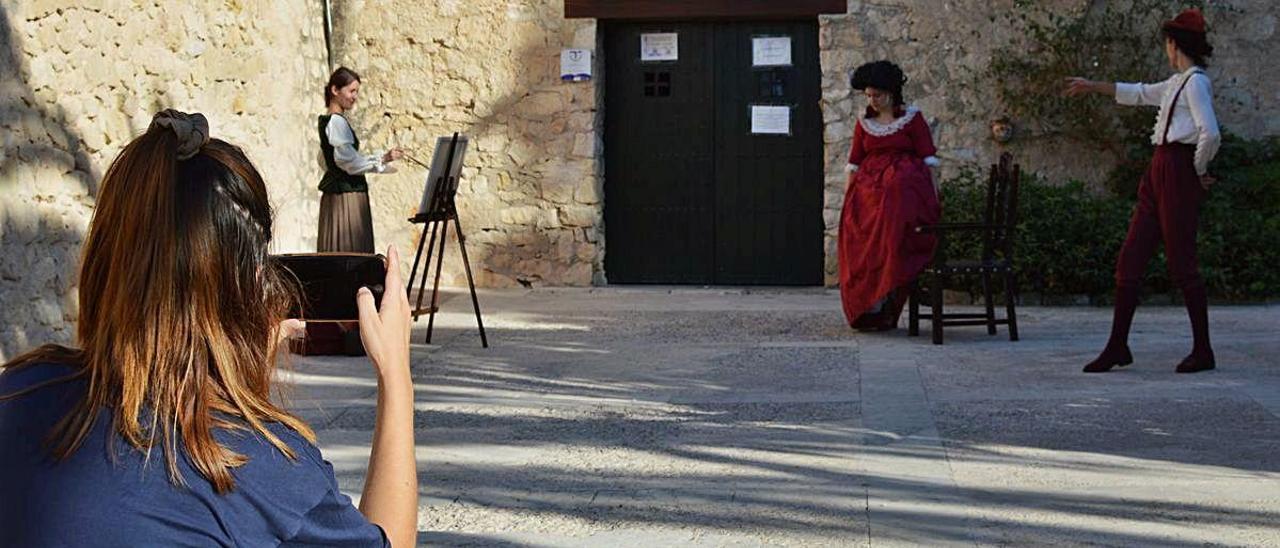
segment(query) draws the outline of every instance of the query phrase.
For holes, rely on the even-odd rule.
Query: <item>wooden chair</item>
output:
[[[943,344],[943,327],[986,325],[989,334],[995,335],[997,325],[1007,325],[1011,342],[1018,340],[1015,303],[1017,293],[1014,257],[1014,245],[1020,169],[1009,153],[1003,153],[997,164],[992,165],[987,183],[985,208],[981,223],[944,223],[916,227],[918,233],[935,233],[938,237],[937,251],[932,261],[910,287],[908,336],[918,336],[920,319],[930,320],[932,327],[932,343]],[[986,313],[945,313],[943,303],[943,290],[949,279],[958,276],[981,276]],[[958,232],[980,232],[982,240],[981,257],[956,260],[945,255],[945,241],[948,234]],[[993,282],[1003,279],[1007,314],[1004,319],[996,319],[993,295]],[[920,314],[920,305],[926,296],[931,313]]]

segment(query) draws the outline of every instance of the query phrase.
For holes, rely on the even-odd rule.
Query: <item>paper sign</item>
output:
[[[751,105],[751,134],[791,135],[791,106],[777,106]]]
[[[757,37],[752,39],[753,45],[753,66],[759,67],[766,66],[790,66],[792,62],[792,43],[790,37]]]
[[[591,50],[583,49],[564,49],[561,54],[561,76],[563,81],[590,81],[592,74],[592,55]]]
[[[662,61],[678,61],[678,33],[647,33],[641,35],[641,61],[647,62]]]

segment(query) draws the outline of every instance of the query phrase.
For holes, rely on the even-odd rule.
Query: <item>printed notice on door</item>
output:
[[[788,66],[792,65],[792,42],[790,37],[756,37],[752,39],[753,49],[753,67]]]
[[[641,37],[641,62],[677,61],[679,56],[678,39],[678,33],[643,33]]]
[[[787,106],[757,105],[752,105],[750,110],[751,120],[751,133],[762,135],[791,135],[791,107]]]

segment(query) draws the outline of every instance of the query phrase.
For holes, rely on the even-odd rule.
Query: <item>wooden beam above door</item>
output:
[[[823,14],[846,14],[847,0],[564,0],[565,18],[589,18],[627,20],[660,19],[743,18],[808,18]]]

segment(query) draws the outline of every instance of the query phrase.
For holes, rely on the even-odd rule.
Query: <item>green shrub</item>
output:
[[[1232,300],[1265,300],[1280,296],[1280,206],[1280,137],[1251,142],[1228,135],[1210,170],[1220,176],[1219,183],[1213,188],[1202,212],[1199,253],[1204,276],[1215,295]]]
[[[1256,301],[1280,298],[1280,139],[1248,141],[1229,136],[1211,169],[1221,177],[1203,206],[1198,243],[1201,271],[1214,298],[1238,301]],[[1086,295],[1094,302],[1107,302],[1113,290],[1113,272],[1116,255],[1125,236],[1135,199],[1093,191],[1077,180],[1057,185],[1026,175],[1020,187],[1019,222],[1015,251],[1021,292],[1039,293],[1046,302],[1055,302],[1069,296]],[[985,175],[970,171],[942,184],[944,221],[977,221],[985,198]],[[1147,269],[1146,288],[1149,293],[1172,293],[1163,253],[1159,251]],[[946,252],[951,257],[977,257],[981,245],[976,235],[948,238]],[[967,288],[977,295],[976,280]]]

